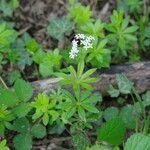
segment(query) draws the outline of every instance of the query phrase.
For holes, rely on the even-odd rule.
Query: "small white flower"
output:
[[[92,42],[92,41],[96,39],[92,36],[86,36],[83,34],[77,34],[75,37],[75,38],[80,40],[81,41],[81,45],[83,45],[83,48],[86,50],[93,47]],[[69,53],[69,57],[73,59],[76,57],[79,52],[78,47],[78,42],[75,40],[73,40],[72,43],[72,47],[70,52]]]
[[[85,39],[85,35],[83,34],[78,34],[74,37],[77,39]]]
[[[83,48],[87,49],[86,50],[93,47],[91,42],[92,42],[93,39],[94,41],[94,37],[90,36],[88,36],[85,40],[81,40],[82,45],[83,43]]]
[[[72,48],[70,52],[69,51],[70,58],[74,59],[77,55],[79,51],[77,48],[78,48],[78,46],[77,41],[73,40],[72,43]]]

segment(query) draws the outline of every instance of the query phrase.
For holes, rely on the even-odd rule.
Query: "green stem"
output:
[[[8,88],[6,84],[0,75],[0,80],[3,85],[7,90]]]
[[[143,131],[143,135],[144,133],[146,135],[148,131],[150,124],[150,116],[148,116],[144,123]]]
[[[142,100],[140,96],[134,87],[133,90],[132,88],[134,95],[135,93],[136,98],[138,101],[140,105],[142,111],[143,117],[145,120],[146,118],[146,113],[145,108],[142,102]]]
[[[138,133],[139,124],[138,121],[138,117],[136,115],[135,120],[136,124],[136,128],[135,129],[136,133]]]

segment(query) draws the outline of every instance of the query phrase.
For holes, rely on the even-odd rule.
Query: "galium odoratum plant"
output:
[[[94,77],[90,77],[90,75],[92,75],[96,70],[96,68],[91,69],[87,71],[84,73],[83,74],[84,68],[84,62],[82,61],[80,62],[79,63],[77,67],[77,72],[73,67],[73,66],[68,67],[68,70],[70,74],[69,75],[64,73],[57,73],[56,75],[62,78],[60,81],[61,84],[64,85],[71,85],[73,88],[73,90],[76,96],[78,95],[78,97],[81,90],[81,87],[85,89],[90,90],[90,91],[94,89],[93,88],[89,83],[92,83],[98,81],[98,79]]]
[[[99,113],[99,111],[95,106],[98,101],[102,101],[100,100],[101,98],[97,95],[91,95],[93,88],[90,84],[91,83],[98,81],[98,79],[94,77],[90,77],[96,70],[96,68],[94,68],[87,70],[84,74],[85,62],[85,57],[88,50],[88,49],[93,47],[92,42],[93,39],[94,41],[94,37],[90,36],[87,36],[83,34],[78,34],[75,36],[75,40],[73,40],[72,44],[72,48],[69,54],[70,54],[70,58],[74,59],[76,57],[82,53],[84,57],[80,58],[79,57],[79,62],[77,66],[77,70],[75,70],[73,66],[68,67],[69,74],[61,73],[57,73],[56,75],[61,78],[60,83],[63,85],[71,85],[73,90],[73,92],[71,93],[67,91],[64,91],[65,101],[63,105],[62,103],[62,108],[64,108],[64,112],[62,116],[62,119],[65,121],[63,122],[67,122],[69,118],[77,116],[83,121],[86,122],[87,120],[87,111],[91,113]],[[78,40],[80,40],[80,45],[78,45]],[[84,46],[82,47],[79,51],[79,46]]]
[[[110,32],[107,37],[114,53],[114,54],[117,58],[121,56],[127,56],[128,53],[126,52],[130,50],[130,51],[134,49],[134,47],[136,44],[137,38],[135,32],[139,28],[136,25],[130,26],[129,27],[130,19],[129,17],[125,17],[124,19],[124,15],[123,11],[118,11],[120,12],[114,11],[113,10],[113,15],[111,17],[111,23],[106,26],[106,30],[108,30]]]
[[[71,84],[73,87],[74,92],[79,94],[79,92],[81,89],[81,87],[86,88],[84,89],[92,90],[92,86],[89,85],[89,83],[96,82],[97,80],[96,78],[90,77],[96,70],[96,68],[91,69],[84,73],[83,73],[85,65],[85,60],[84,60],[89,48],[92,48],[93,46],[92,42],[94,39],[95,38],[91,36],[87,36],[83,34],[78,34],[75,36],[75,40],[72,41],[72,47],[70,52],[69,53],[71,59],[75,59],[76,56],[81,54],[83,56],[79,58],[79,62],[77,68],[77,72],[73,67],[73,66],[68,67],[68,72],[69,70],[70,75],[68,75],[64,73],[57,73],[56,75],[62,78],[62,80],[60,82],[65,85],[66,84]],[[78,44],[78,40],[80,40],[80,45]],[[82,49],[81,47],[82,45]]]

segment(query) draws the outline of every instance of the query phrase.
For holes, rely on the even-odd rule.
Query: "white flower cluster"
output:
[[[83,44],[83,49],[84,47],[87,51],[88,48],[92,48],[93,46],[91,42],[92,42],[93,39],[94,41],[94,37],[92,36],[86,36],[83,34],[78,34],[74,37],[76,38],[72,41],[72,47],[70,53],[69,51],[70,58],[74,59],[77,55],[79,51],[78,48],[78,40],[80,40],[81,44],[82,46]]]

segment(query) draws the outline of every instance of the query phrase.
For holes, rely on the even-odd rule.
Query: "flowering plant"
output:
[[[70,58],[74,59],[77,55],[79,52],[79,45],[81,48],[81,45],[84,50],[85,56],[86,54],[88,49],[93,48],[93,46],[92,41],[96,39],[92,36],[87,36],[83,34],[78,34],[74,36],[76,37],[75,38],[72,42],[72,47],[70,52],[69,53]],[[80,44],[78,44],[79,41]]]

